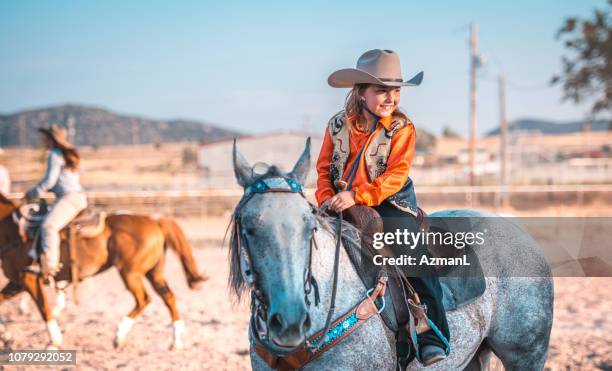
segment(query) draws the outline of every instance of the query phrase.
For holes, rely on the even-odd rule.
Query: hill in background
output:
[[[66,127],[74,127],[74,134],[73,143],[78,146],[92,146],[161,143],[192,141],[205,142],[240,136],[240,133],[205,123],[187,120],[156,120],[136,116],[120,115],[105,109],[78,105],[63,105],[25,111],[7,115],[0,115],[0,147],[29,146],[39,145],[39,137],[36,128],[45,127],[52,123],[58,123]]]
[[[554,122],[545,120],[531,119],[520,119],[509,123],[508,128],[509,131],[538,131],[544,134],[552,135],[572,133],[583,131],[583,126],[584,122],[578,121],[562,123]],[[609,120],[598,120],[590,123],[590,131],[606,131],[611,129]],[[488,132],[485,136],[494,136],[499,135],[500,131],[499,127]]]
[[[73,104],[24,111],[0,116],[0,147],[35,146],[39,144],[39,137],[36,129],[47,126],[51,123],[58,123],[66,127],[74,127],[73,142],[78,146],[95,146],[189,142],[209,142],[243,136],[241,133],[206,123],[190,120],[160,120],[128,115],[118,114],[106,109]],[[519,119],[509,124],[509,131],[528,131],[551,135],[579,132],[583,130],[583,123],[578,121],[562,123],[535,119]],[[418,127],[417,150],[426,151],[435,144],[436,136]],[[610,122],[606,120],[600,120],[590,123],[590,131],[610,131]],[[501,131],[497,128],[488,132],[485,136],[495,136]]]

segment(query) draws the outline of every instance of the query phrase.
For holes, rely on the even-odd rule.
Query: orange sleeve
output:
[[[334,196],[336,192],[329,174],[329,169],[333,152],[333,145],[329,130],[326,130],[321,150],[316,165],[318,177],[317,182],[317,189],[315,195],[317,202],[319,206],[328,199]]]
[[[416,142],[416,133],[413,125],[408,125],[396,132],[391,141],[391,147],[387,163],[387,168],[385,172],[371,182],[362,184],[352,189],[355,193],[355,203],[370,206],[380,205],[385,199],[398,192],[404,185],[408,177],[410,168],[414,157]]]

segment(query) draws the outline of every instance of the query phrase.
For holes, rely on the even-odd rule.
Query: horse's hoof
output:
[[[124,338],[115,338],[113,342],[114,348],[117,349],[124,347],[126,343],[126,339]]]
[[[60,346],[59,344],[55,344],[51,343],[46,346],[46,350],[52,351],[55,350],[59,350]]]
[[[181,341],[176,341],[171,345],[170,350],[172,351],[183,350],[184,348],[184,343]]]
[[[19,312],[21,315],[25,315],[30,313],[30,308],[27,302],[23,301],[20,301],[19,306]]]
[[[206,274],[201,274],[201,275],[194,279],[189,280],[188,284],[190,289],[196,290],[200,288],[201,288],[202,284],[210,279],[209,278]]]
[[[0,336],[0,341],[3,343],[4,349],[11,349],[13,344],[14,344],[14,340],[12,334],[9,332],[3,332]]]

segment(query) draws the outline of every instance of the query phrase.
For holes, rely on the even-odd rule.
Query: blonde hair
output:
[[[345,100],[344,110],[347,121],[350,125],[354,125],[360,122],[364,122],[366,121],[362,99],[362,94],[371,84],[355,84],[351,90],[350,89]],[[392,113],[393,118],[399,118],[408,121],[407,116],[397,108]]]

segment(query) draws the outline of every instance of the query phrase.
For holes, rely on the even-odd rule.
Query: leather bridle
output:
[[[332,323],[335,311],[340,252],[342,236],[342,213],[338,213],[339,218],[336,231],[336,239],[333,270],[332,295],[324,329],[320,331],[300,345],[287,351],[279,351],[278,346],[271,347],[267,323],[267,313],[268,305],[263,292],[257,281],[257,276],[253,268],[250,251],[247,240],[242,234],[241,221],[241,210],[255,194],[260,193],[280,192],[285,193],[298,193],[305,198],[301,185],[292,178],[278,176],[261,178],[245,188],[244,194],[237,206],[234,215],[234,234],[239,252],[242,276],[244,280],[251,288],[251,322],[250,331],[255,343],[254,351],[273,369],[288,370],[300,368],[336,344],[374,315],[381,312],[384,307],[384,294],[387,282],[387,277],[384,269],[379,275],[376,286],[370,289],[365,298],[348,312]],[[309,307],[311,303],[309,297],[314,290],[316,307],[320,302],[318,284],[312,273],[311,265],[313,248],[317,248],[315,236],[316,226],[311,237],[309,249],[309,258],[304,289],[305,301]],[[374,302],[378,297],[383,300],[380,310]],[[314,214],[321,212],[317,207],[309,203]],[[248,267],[243,265],[243,259],[248,263]]]
[[[234,225],[240,257],[243,278],[251,288],[251,305],[252,321],[258,337],[262,342],[269,342],[269,337],[267,323],[267,316],[268,304],[265,298],[263,291],[257,282],[257,275],[253,267],[250,249],[248,245],[248,241],[242,233],[241,216],[242,209],[255,194],[270,193],[274,192],[281,193],[296,193],[306,199],[301,186],[298,182],[291,178],[285,177],[271,177],[257,180],[246,188],[243,197],[239,202],[234,217]],[[317,247],[314,235],[317,228],[315,227],[309,244],[308,265],[306,273],[304,289],[305,301],[309,307],[311,303],[309,296],[314,293],[314,303],[317,307],[320,301],[318,284],[312,273],[311,262],[312,264],[312,249]],[[313,205],[309,203],[314,214],[319,210]],[[242,265],[243,260],[248,261],[248,268]]]

